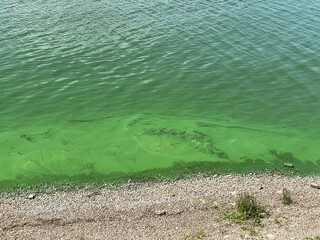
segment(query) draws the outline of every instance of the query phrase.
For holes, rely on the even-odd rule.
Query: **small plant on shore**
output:
[[[89,240],[89,239],[83,236],[82,237],[81,235],[80,240]]]
[[[266,211],[265,210],[261,205],[257,203],[256,198],[252,195],[248,194],[250,193],[245,192],[245,193],[240,194],[236,202],[236,206],[237,212],[244,216],[245,219],[260,219]]]
[[[304,240],[320,240],[320,236],[315,236],[317,237],[306,237],[302,239]]]
[[[284,205],[291,205],[293,202],[290,191],[288,189],[284,188],[283,187],[282,196],[282,201]]]
[[[212,209],[217,210],[219,209],[219,205],[215,204],[213,206],[212,204]]]
[[[243,229],[241,230],[244,230],[248,232],[250,236],[258,236],[258,234],[255,229],[254,227],[250,226],[249,227],[245,226],[241,228]]]
[[[185,240],[195,240],[204,239],[202,238],[206,237],[206,235],[204,231],[199,231],[197,232],[186,237],[185,236]]]
[[[260,225],[262,217],[267,214],[266,209],[259,204],[258,204],[255,197],[246,192],[245,193],[241,193],[236,201],[236,211],[230,211],[226,210],[222,211],[222,215],[226,218],[231,220],[239,224],[247,223],[248,220],[252,220],[254,225]]]

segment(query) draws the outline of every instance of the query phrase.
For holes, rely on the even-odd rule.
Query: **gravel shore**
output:
[[[0,199],[0,239],[123,239],[269,239],[286,240],[293,239],[302,240],[307,237],[320,236],[320,190],[316,187],[320,185],[320,176],[314,176],[303,177],[297,176],[287,176],[268,174],[252,175],[216,175],[208,177],[200,176],[168,182],[156,182],[128,183],[117,187],[106,185],[97,187],[89,186],[73,191],[49,190],[44,193],[34,193],[30,192],[15,194],[5,194]],[[238,223],[223,216],[223,211],[233,211],[238,194],[243,192],[248,192],[256,197],[257,201],[268,210],[269,216],[264,217],[260,225],[253,225],[249,222]],[[282,202],[282,193],[284,187],[292,194],[293,204],[285,206]]]

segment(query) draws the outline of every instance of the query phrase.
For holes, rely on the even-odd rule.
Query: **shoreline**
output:
[[[236,174],[204,176],[198,175],[183,179],[167,181],[130,182],[125,184],[116,186],[108,185],[88,185],[74,190],[48,189],[42,192],[27,192],[1,194],[0,203],[0,212],[1,216],[0,239],[302,239],[309,237],[320,236],[320,189],[315,188],[310,185],[320,186],[320,176],[305,176],[274,174],[266,174],[254,174],[240,175]],[[258,202],[267,209],[271,216],[263,218],[260,226],[254,226],[248,222],[240,224],[222,216],[223,211],[234,209],[236,200],[239,193],[247,192],[255,196]],[[294,202],[290,205],[284,205],[281,201],[283,187],[291,193]]]

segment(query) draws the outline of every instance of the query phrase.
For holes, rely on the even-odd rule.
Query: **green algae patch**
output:
[[[297,130],[272,126],[246,124],[230,119],[203,119],[191,117],[180,117],[160,115],[149,115],[138,114],[115,117],[101,118],[90,121],[86,121],[79,119],[67,121],[48,126],[34,124],[27,127],[18,127],[10,131],[3,132],[0,137],[0,187],[5,188],[15,185],[29,185],[45,183],[78,182],[101,182],[105,181],[120,182],[132,179],[173,178],[182,174],[203,172],[212,173],[238,173],[268,171],[291,172],[302,174],[319,174],[320,140],[314,136],[310,136]],[[285,164],[292,164],[294,168],[285,167]]]

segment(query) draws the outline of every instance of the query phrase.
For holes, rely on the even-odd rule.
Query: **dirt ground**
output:
[[[168,182],[158,182],[128,183],[124,185],[115,187],[107,185],[96,187],[89,186],[72,191],[65,191],[49,189],[44,193],[36,193],[28,192],[16,194],[4,194],[0,199],[0,239],[91,239],[184,239],[188,240],[201,239],[253,239],[302,240],[307,237],[313,237],[320,236],[320,190],[316,187],[320,185],[320,176],[297,177],[266,174],[258,175],[251,174],[243,176],[235,175],[202,177],[196,176],[187,179]],[[237,197],[244,191],[254,195],[259,203],[265,207],[270,215],[263,217],[260,224],[254,224],[250,221],[237,222],[223,213],[234,211]],[[293,204],[285,206],[282,201],[284,187],[292,194]]]

